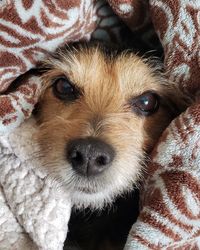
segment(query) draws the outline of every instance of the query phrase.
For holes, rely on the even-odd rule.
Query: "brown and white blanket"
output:
[[[148,177],[145,182],[141,199],[141,211],[138,219],[131,229],[125,248],[126,250],[139,249],[200,249],[200,112],[199,93],[200,75],[200,0],[114,0],[103,1],[85,0],[1,0],[0,5],[0,167],[1,171],[0,180],[0,249],[48,249],[57,250],[62,249],[64,239],[67,233],[67,222],[70,212],[70,200],[67,198],[63,200],[64,194],[48,177],[48,173],[38,172],[31,158],[27,158],[20,148],[20,143],[24,143],[34,130],[34,125],[30,122],[23,124],[21,128],[17,128],[26,119],[30,117],[34,105],[37,101],[40,94],[40,82],[37,76],[31,77],[9,94],[7,90],[16,78],[36,65],[45,55],[47,51],[54,51],[58,46],[71,41],[95,39],[117,41],[132,38],[133,43],[138,40],[154,49],[154,30],[157,34],[164,49],[164,64],[168,77],[176,83],[187,95],[196,94],[196,102],[184,113],[174,120],[164,133],[152,154],[153,161],[148,168]],[[127,25],[128,37],[122,36],[123,23]],[[27,132],[23,142],[20,136],[20,129]],[[151,20],[154,26],[152,30]],[[34,207],[36,203],[40,205]]]

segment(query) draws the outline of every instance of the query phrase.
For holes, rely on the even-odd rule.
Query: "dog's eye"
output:
[[[77,89],[65,78],[64,77],[56,79],[53,85],[53,91],[55,96],[60,99],[70,101],[74,100],[78,97],[78,93]]]
[[[150,115],[154,113],[158,110],[159,106],[159,97],[156,93],[150,92],[146,92],[141,95],[133,99],[132,98],[131,104],[133,108],[134,112],[135,112],[138,114],[144,115],[146,116]]]

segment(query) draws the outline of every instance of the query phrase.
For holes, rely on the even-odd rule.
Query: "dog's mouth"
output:
[[[84,188],[80,188],[76,189],[80,192],[82,192],[88,194],[93,194],[97,192],[91,189],[92,188],[82,187]]]
[[[88,178],[79,178],[79,182],[78,180],[77,185],[74,185],[75,190],[80,193],[91,194],[96,194],[103,191],[105,187],[107,185],[105,182],[103,186],[100,184],[104,181],[100,178],[101,179],[97,178],[92,179]]]

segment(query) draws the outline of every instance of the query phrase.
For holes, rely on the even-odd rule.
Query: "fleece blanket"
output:
[[[48,177],[48,174],[40,167],[40,163],[37,159],[38,146],[34,142],[33,136],[37,130],[33,119],[29,119],[28,121],[11,133],[0,136],[0,165],[1,171],[0,180],[1,184],[0,193],[0,249],[32,250],[41,249],[48,250],[63,249],[63,245],[68,229],[68,222],[70,215],[71,206],[70,199],[70,194],[65,191],[55,179]]]
[[[158,36],[164,51],[164,65],[169,79],[175,81],[182,91],[190,95],[196,95],[194,104],[184,113],[170,124],[152,153],[152,163],[148,166],[147,175],[141,195],[141,210],[138,220],[133,226],[129,234],[125,249],[200,249],[200,194],[199,147],[200,114],[198,93],[200,80],[200,0],[179,0],[175,1],[167,0],[118,0],[114,1],[74,0],[67,1],[59,0],[38,1],[20,0],[1,0],[0,5],[0,169],[0,249],[47,249],[58,250],[63,248],[63,243],[67,233],[67,224],[70,214],[70,197],[54,179],[41,169],[33,151],[38,147],[30,142],[36,128],[33,120],[27,120],[31,115],[33,108],[39,97],[41,88],[39,78],[32,75],[10,93],[10,88],[16,78],[33,67],[45,56],[46,52],[55,50],[58,46],[71,41],[95,39],[122,42],[126,40],[134,46],[135,43],[146,46],[150,49],[157,48],[155,34]]]

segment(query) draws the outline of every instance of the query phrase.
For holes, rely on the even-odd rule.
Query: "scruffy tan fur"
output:
[[[80,47],[77,49],[62,49],[54,56],[49,58],[44,65],[48,68],[42,77],[44,92],[39,103],[38,122],[40,126],[39,134],[37,136],[40,146],[40,156],[43,161],[43,165],[66,186],[66,189],[72,193],[72,199],[77,207],[85,207],[90,206],[96,208],[102,208],[105,204],[110,202],[118,195],[132,188],[133,184],[140,178],[146,157],[146,152],[150,151],[164,129],[169,123],[174,115],[172,105],[170,101],[173,91],[173,86],[167,83],[155,67],[151,67],[149,62],[129,52],[122,53],[118,55],[108,55],[102,51],[98,45],[90,47]],[[66,146],[69,140],[88,137],[89,136],[99,138],[109,144],[115,149],[116,155],[110,167],[100,175],[95,177],[85,178],[75,173],[66,159]],[[161,97],[162,103],[157,112],[149,116],[142,116],[133,112],[130,103],[131,98],[138,96],[149,90],[153,90]],[[54,96],[51,85],[55,78],[64,75],[80,90],[81,94],[78,100],[68,104]]]

